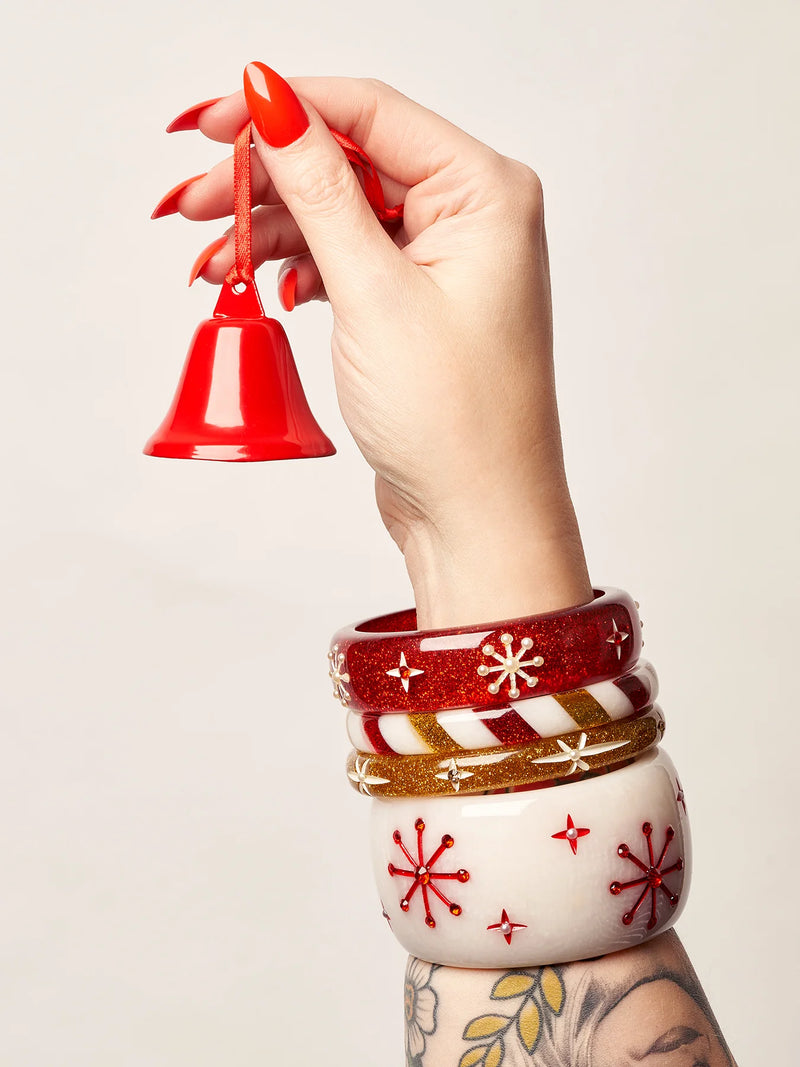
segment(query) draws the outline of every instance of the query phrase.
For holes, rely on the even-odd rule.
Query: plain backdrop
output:
[[[798,5],[792,2],[448,2],[156,2],[57,4],[35,0],[4,11],[1,49],[2,135],[2,623],[0,686],[0,1063],[5,1067],[249,1067],[263,1063],[400,1065],[404,952],[393,942],[372,886],[365,833],[369,805],[344,779],[345,727],[326,675],[327,637],[341,624],[411,602],[403,564],[375,513],[371,476],[338,416],[329,359],[330,309],[318,304],[285,316],[274,297],[274,266],[259,272],[266,308],[285,323],[314,412],[340,450],[335,459],[268,465],[177,463],[143,458],[140,447],[166,411],[194,325],[212,311],[215,290],[185,284],[191,260],[223,227],[147,217],[166,188],[214,164],[226,151],[196,134],[164,135],[165,123],[190,103],[237,89],[245,62],[258,57],[285,73],[378,76],[540,173],[545,187],[554,292],[558,381],[568,471],[594,581],[628,588],[642,602],[647,653],[660,673],[669,751],[680,771],[693,823],[696,859],[692,896],[679,929],[739,1063],[793,1064],[797,993],[797,571]]]

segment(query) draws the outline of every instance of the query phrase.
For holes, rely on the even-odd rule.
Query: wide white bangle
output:
[[[542,966],[602,955],[643,942],[673,925],[682,908],[689,885],[690,839],[683,795],[671,759],[661,749],[647,752],[633,762],[608,774],[533,792],[487,796],[421,797],[372,800],[371,836],[374,871],[384,912],[398,941],[411,954],[429,962],[459,967],[493,968]]]

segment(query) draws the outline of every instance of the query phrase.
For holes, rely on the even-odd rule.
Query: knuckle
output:
[[[519,192],[519,199],[521,204],[531,218],[536,219],[542,219],[544,215],[544,198],[541,180],[534,170],[524,164],[514,161]]]
[[[340,160],[325,158],[312,167],[303,168],[296,179],[294,194],[301,203],[319,213],[334,213],[342,208],[349,200],[352,195],[352,186],[354,179],[349,169],[343,165],[344,157]]]
[[[365,91],[379,97],[387,96],[395,90],[384,81],[374,77],[368,77],[359,80],[361,85]]]

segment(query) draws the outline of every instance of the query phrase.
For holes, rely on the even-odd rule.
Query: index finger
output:
[[[300,77],[286,79],[299,96],[309,101],[331,127],[349,136],[365,150],[380,171],[406,186],[413,187],[448,166],[456,158],[465,154],[479,161],[491,153],[491,149],[436,113],[411,100],[395,89],[377,80],[334,77]],[[198,118],[198,128],[212,139],[231,143],[249,117],[243,93],[239,92],[222,99],[204,110]]]

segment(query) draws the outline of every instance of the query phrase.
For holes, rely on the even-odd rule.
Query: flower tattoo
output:
[[[409,962],[406,973],[404,995],[406,1058],[407,1067],[421,1067],[422,1059],[426,1046],[426,1037],[432,1035],[436,1029],[437,994],[429,985],[435,966],[412,957]]]

